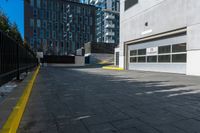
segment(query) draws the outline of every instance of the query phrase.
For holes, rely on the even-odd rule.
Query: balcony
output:
[[[90,0],[91,5],[92,4],[96,4],[95,5],[100,3],[102,1],[100,0]]]
[[[97,4],[101,3],[101,0],[96,0],[95,4],[97,5]]]
[[[113,32],[106,32],[106,36],[114,36],[116,34]]]
[[[106,23],[105,28],[115,28],[115,25],[113,24],[107,24]]]
[[[109,43],[115,43],[115,41],[113,40],[107,40],[104,42]]]
[[[106,19],[115,19],[115,16],[111,15],[109,15],[107,14],[105,18]]]
[[[90,3],[95,3],[97,1],[95,0],[90,0]]]

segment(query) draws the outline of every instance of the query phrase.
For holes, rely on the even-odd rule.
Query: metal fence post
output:
[[[17,45],[17,80],[20,80],[20,69],[19,66],[20,68],[19,63],[20,65],[19,60],[19,45]]]

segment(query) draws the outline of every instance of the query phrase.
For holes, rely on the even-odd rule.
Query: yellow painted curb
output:
[[[123,68],[112,66],[105,66],[101,68],[104,68],[102,69],[111,70],[116,70],[120,71],[125,70]]]
[[[16,133],[20,123],[22,117],[26,106],[33,87],[33,85],[35,81],[40,68],[40,66],[38,66],[32,77],[32,79],[31,79],[23,92],[22,96],[19,99],[16,105],[13,109],[13,110],[7,120],[3,126],[3,127],[0,131],[0,133]]]
[[[106,65],[107,63],[107,65],[112,63],[108,62],[110,61],[101,61],[97,63],[101,65]]]

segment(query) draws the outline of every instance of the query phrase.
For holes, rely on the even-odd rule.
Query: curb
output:
[[[19,99],[16,105],[13,109],[13,110],[10,114],[7,120],[3,126],[3,127],[0,131],[0,133],[16,133],[20,123],[22,117],[24,112],[30,95],[35,81],[39,71],[40,67],[41,66],[38,66],[31,79],[24,90],[23,93]]]
[[[109,70],[115,70],[120,71],[125,70],[123,68],[112,66],[105,66],[101,68],[104,68],[102,69]]]

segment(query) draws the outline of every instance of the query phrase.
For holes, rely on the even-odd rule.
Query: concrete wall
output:
[[[63,67],[70,67],[83,66],[85,65],[85,57],[83,56],[75,56],[75,63],[73,64],[57,63],[45,63],[42,65],[46,66],[50,66]]]
[[[97,53],[93,53],[91,54],[90,55],[90,64],[95,64],[104,63],[102,62],[106,63],[110,63],[110,64],[114,62],[114,54],[103,54]]]
[[[139,0],[139,3],[124,12],[124,0],[120,0],[121,7],[121,11],[120,16],[121,14],[120,25],[120,67],[124,67],[124,42],[141,38],[169,31],[174,30],[185,27],[187,28],[187,45],[188,55],[187,74],[193,75],[200,74],[200,69],[193,71],[192,69],[196,66],[200,67],[200,63],[197,63],[197,60],[194,60],[194,55],[199,55],[200,49],[200,45],[198,40],[200,36],[200,25],[197,23],[200,23],[200,14],[199,16],[200,8],[200,1],[196,0]],[[148,26],[144,26],[146,22],[148,22]]]

